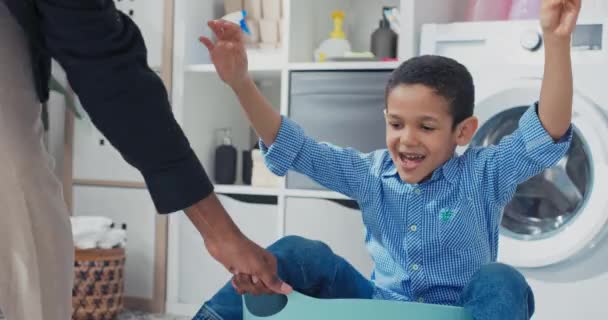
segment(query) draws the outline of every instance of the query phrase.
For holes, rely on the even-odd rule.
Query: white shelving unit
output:
[[[353,263],[363,273],[368,275],[372,265],[364,247],[360,211],[343,205],[350,200],[343,195],[330,191],[288,189],[284,180],[278,188],[264,188],[242,185],[241,174],[241,151],[251,149],[256,139],[233,93],[218,77],[205,47],[196,40],[202,35],[211,36],[205,22],[224,15],[222,1],[179,0],[175,2],[173,97],[174,112],[206,170],[212,176],[214,150],[219,141],[215,134],[217,129],[231,127],[233,145],[239,150],[236,185],[216,185],[216,192],[239,227],[253,240],[265,246],[287,234],[298,234],[327,242],[337,252]],[[344,10],[346,14],[344,29],[354,51],[369,51],[371,33],[377,28],[382,15],[382,6],[398,6],[403,14],[399,61],[413,57],[417,51],[417,33],[422,23],[433,21],[441,22],[455,20],[460,13],[461,0],[281,0],[283,11],[283,36],[281,46],[272,50],[248,49],[249,70],[262,92],[282,115],[289,116],[289,80],[291,71],[364,70],[392,70],[400,64],[396,61],[334,62],[314,63],[313,52],[334,28],[330,17],[332,10]],[[184,215],[178,214],[170,216],[169,234],[167,312],[192,316],[229,278],[229,274],[206,253],[199,236]],[[186,273],[192,266],[196,266],[197,273]]]

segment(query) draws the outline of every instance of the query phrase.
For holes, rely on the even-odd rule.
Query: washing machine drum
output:
[[[513,199],[504,209],[501,225],[503,232],[513,237],[531,240],[548,237],[564,228],[580,211],[585,199],[588,198],[590,185],[592,181],[591,172],[592,165],[590,155],[587,151],[581,138],[579,131],[575,130],[570,149],[557,165],[549,169],[518,186]],[[472,141],[473,146],[486,146],[496,144],[506,135],[511,134],[518,126],[518,120],[530,106],[517,106],[499,113],[487,121],[480,129]]]
[[[520,267],[537,267],[551,265],[567,259],[591,246],[603,233],[608,215],[607,196],[598,193],[607,188],[598,177],[606,177],[606,141],[608,124],[600,108],[581,96],[576,95],[574,101],[573,123],[574,127],[572,143],[566,155],[553,167],[547,169],[538,175],[519,185],[512,200],[504,209],[501,224],[500,248],[499,253],[501,261]],[[517,129],[519,120],[523,114],[538,97],[539,84],[532,86],[507,89],[489,97],[476,106],[480,119],[480,127],[472,141],[470,146],[486,146],[496,144],[505,136]]]

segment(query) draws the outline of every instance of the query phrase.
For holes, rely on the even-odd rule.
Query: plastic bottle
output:
[[[391,29],[387,20],[383,19],[379,22],[379,27],[372,33],[371,40],[371,51],[377,59],[396,58],[397,52],[397,34]]]
[[[240,10],[242,11],[238,11],[230,13],[222,17],[221,19],[224,20],[234,23],[240,26],[243,31],[247,34],[251,34],[246,22],[247,12],[244,10]]]
[[[230,129],[220,129],[223,133],[223,144],[217,147],[215,151],[214,174],[215,183],[220,184],[234,184],[236,180],[237,149],[232,144],[230,134]]]
[[[323,41],[318,49],[314,52],[315,61],[321,62],[331,58],[340,57],[344,57],[346,53],[351,51],[351,47],[349,41],[345,39],[347,38],[343,30],[343,24],[345,15],[343,11],[337,10],[332,12],[332,18],[334,22],[334,30],[330,34],[330,38]]]

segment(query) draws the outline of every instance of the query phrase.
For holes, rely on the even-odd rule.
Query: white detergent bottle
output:
[[[314,53],[314,57],[315,61],[320,62],[326,61],[332,58],[339,58],[344,57],[346,53],[351,52],[351,46],[345,35],[343,28],[344,17],[345,17],[344,11],[337,10],[332,12],[332,18],[334,22],[334,30],[330,33],[330,38],[323,41],[318,49]]]

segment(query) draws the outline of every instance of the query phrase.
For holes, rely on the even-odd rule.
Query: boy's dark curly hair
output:
[[[424,85],[434,90],[436,94],[446,99],[450,105],[450,112],[454,120],[453,124],[453,128],[463,120],[473,115],[474,105],[474,86],[472,77],[466,67],[453,59],[441,56],[431,55],[425,55],[412,58],[404,62],[396,69],[392,73],[387,84],[385,94],[386,99],[391,91],[399,85],[412,85],[419,84]]]

